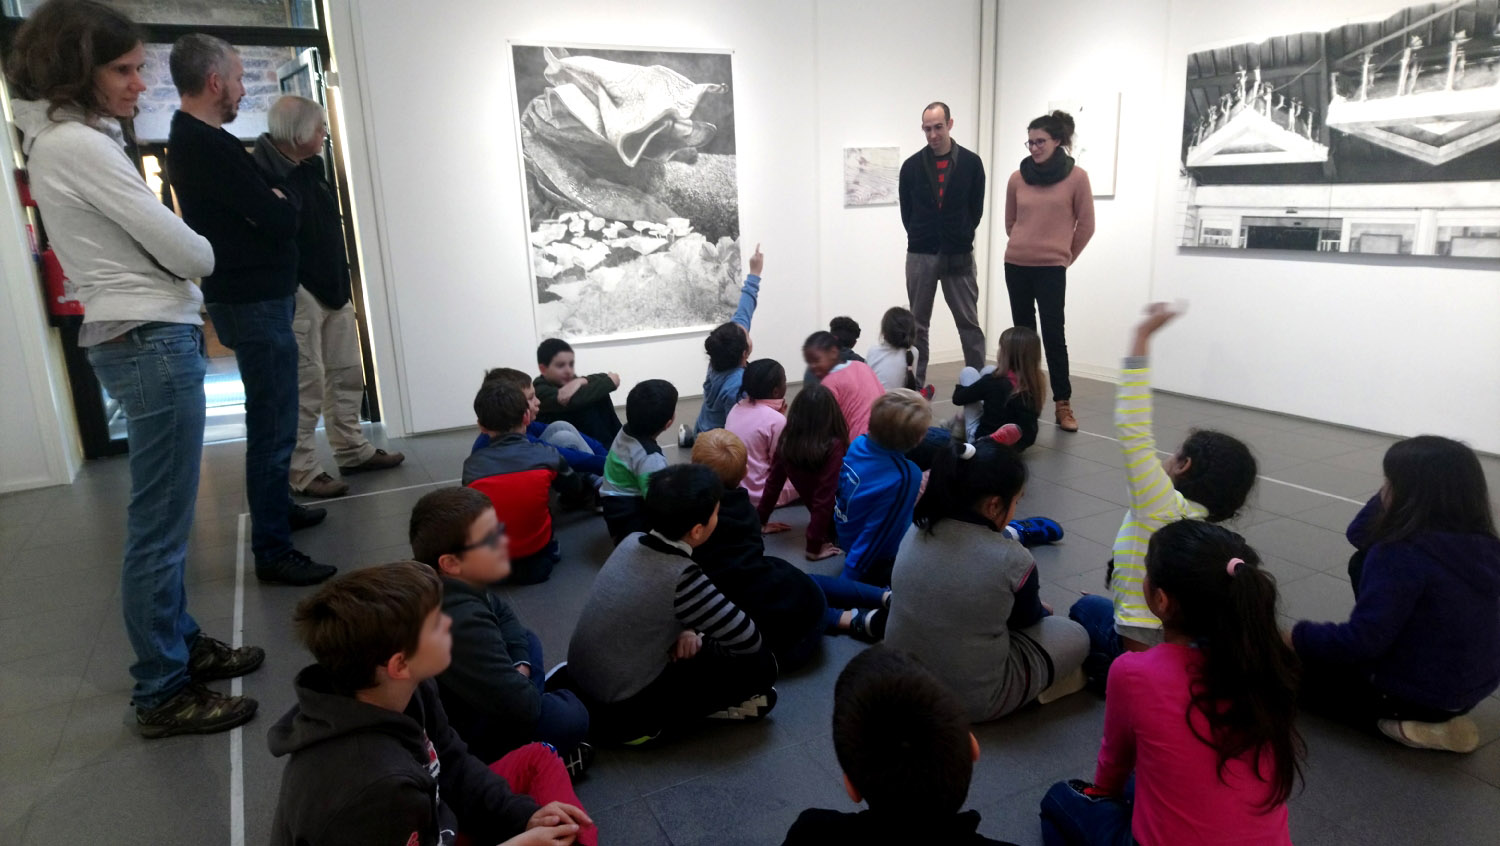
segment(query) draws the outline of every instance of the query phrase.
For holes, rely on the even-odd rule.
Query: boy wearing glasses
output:
[[[442,609],[452,620],[452,663],[438,677],[438,688],[451,725],[480,760],[494,760],[528,743],[542,740],[558,749],[572,776],[580,775],[592,758],[592,749],[586,742],[590,715],[576,696],[570,691],[545,692],[542,646],[536,635],[523,626],[511,606],[488,588],[511,573],[505,524],[500,523],[487,496],[470,488],[445,488],[428,493],[417,502],[410,517],[409,534],[413,558],[435,569],[443,583]]]

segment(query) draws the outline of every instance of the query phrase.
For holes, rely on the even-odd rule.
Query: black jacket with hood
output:
[[[310,157],[298,163],[287,158],[276,148],[268,133],[260,135],[254,146],[253,158],[269,183],[291,189],[298,195],[301,205],[296,234],[298,282],[328,310],[340,309],[351,300],[351,283],[339,199],[324,175],[324,162],[321,156]]]
[[[298,703],[268,731],[268,745],[274,757],[290,756],[284,769],[270,843],[274,846],[451,846],[460,827],[478,843],[497,843],[521,833],[540,806],[528,796],[513,794],[505,781],[469,752],[463,740],[450,728],[433,679],[421,683],[404,713],[397,713],[338,692],[327,672],[316,664],[303,669],[294,680]]]

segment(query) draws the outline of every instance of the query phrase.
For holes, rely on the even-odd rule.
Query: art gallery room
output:
[[[536,3],[511,0],[0,0],[4,181],[0,252],[0,844],[801,844],[1482,844],[1500,828],[1500,3],[1387,0],[1054,0],[730,0]]]

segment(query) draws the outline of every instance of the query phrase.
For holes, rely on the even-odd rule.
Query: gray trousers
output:
[[[929,327],[937,288],[940,281],[945,301],[956,322],[966,366],[977,368],[984,367],[984,334],[978,319],[978,287],[973,253],[951,255],[908,253],[906,260],[906,275],[909,304],[917,322],[915,375],[918,382],[925,385],[929,353]]]

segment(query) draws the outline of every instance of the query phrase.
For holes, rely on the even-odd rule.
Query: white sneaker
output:
[[[689,435],[686,424],[679,424],[677,436],[677,446],[680,448],[687,448],[692,446],[693,440]]]
[[[1433,723],[1415,721],[1381,720],[1377,723],[1380,731],[1388,737],[1409,747],[1467,753],[1474,751],[1480,742],[1477,724],[1469,716],[1459,716],[1445,722]]]

